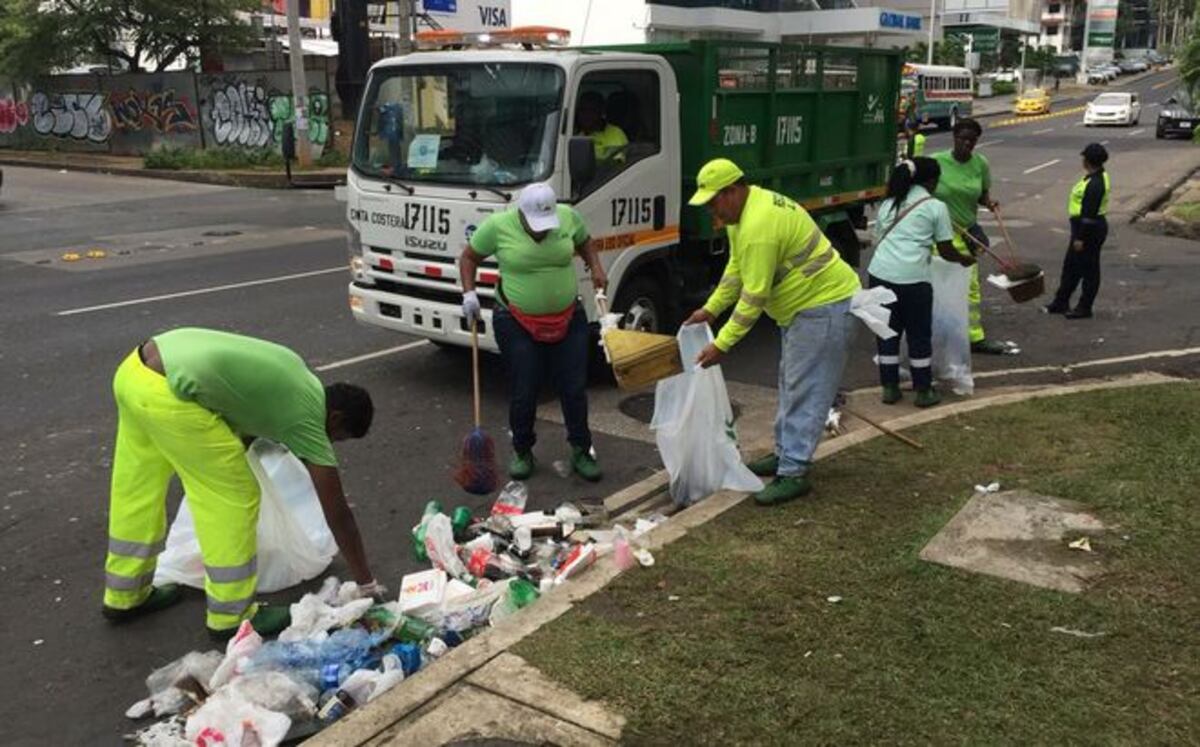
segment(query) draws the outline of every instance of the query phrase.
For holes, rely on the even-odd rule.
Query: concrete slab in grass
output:
[[[1102,534],[1106,528],[1084,505],[1072,501],[1020,491],[1008,491],[994,494],[976,494],[919,553],[923,560],[1060,591],[1079,593],[1104,572],[1102,554],[1069,549],[1068,544],[1082,537]]]
[[[473,686],[460,684],[455,686],[420,712],[384,732],[369,743],[374,747],[409,745],[496,744],[560,745],[564,747],[609,747],[617,742],[524,704]]]

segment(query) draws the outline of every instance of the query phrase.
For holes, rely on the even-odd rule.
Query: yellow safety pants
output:
[[[969,342],[974,343],[985,340],[985,332],[982,325],[981,312],[981,302],[982,298],[978,263],[969,267],[970,279],[967,298],[968,302],[968,326]],[[956,249],[966,257],[972,254],[966,240],[956,231],[953,238],[953,243]]]
[[[150,593],[158,554],[164,549],[167,529],[166,500],[171,475],[179,475],[194,522],[206,573],[207,627],[224,631],[253,616],[257,609],[254,601],[257,581],[256,550],[260,487],[249,467],[241,440],[219,416],[192,402],[181,400],[170,391],[165,377],[144,365],[135,349],[118,368],[112,385],[118,410],[118,427],[112,474],[104,604],[113,609],[132,609],[146,600]]]

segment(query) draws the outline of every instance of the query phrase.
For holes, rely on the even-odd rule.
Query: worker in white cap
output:
[[[469,324],[482,321],[481,301],[475,287],[478,268],[486,257],[495,257],[500,272],[491,319],[495,338],[509,372],[510,400],[510,425],[513,453],[508,472],[513,479],[525,480],[533,474],[536,464],[533,454],[537,402],[543,379],[553,380],[559,396],[571,451],[571,469],[587,481],[598,481],[603,476],[594,456],[588,423],[587,382],[590,332],[587,317],[577,296],[575,257],[583,258],[597,292],[607,287],[607,277],[582,219],[572,207],[558,204],[553,188],[542,182],[526,186],[519,195],[516,208],[492,214],[474,231],[460,257],[460,274],[463,290],[462,312]]]

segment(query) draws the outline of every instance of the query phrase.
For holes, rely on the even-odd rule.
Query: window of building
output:
[[[1062,8],[1061,3],[1050,3],[1047,7],[1047,13],[1052,15],[1061,13]]]
[[[1051,25],[1046,27],[1046,32],[1045,32],[1048,37],[1055,37],[1059,35],[1059,30],[1060,30],[1058,25]]]

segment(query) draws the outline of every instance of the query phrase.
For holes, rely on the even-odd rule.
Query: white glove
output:
[[[386,587],[374,579],[368,583],[359,585],[358,590],[362,597],[371,597],[379,601],[386,597],[388,591]]]
[[[462,308],[464,316],[469,320],[475,319],[479,319],[481,315],[481,305],[476,291],[468,291],[463,294]]]

